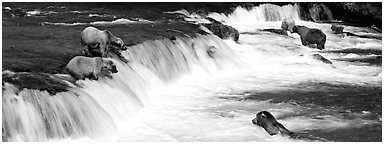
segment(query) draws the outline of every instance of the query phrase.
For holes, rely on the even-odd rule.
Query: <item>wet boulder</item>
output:
[[[287,36],[288,35],[286,31],[287,30],[279,29],[264,29],[261,31],[268,31],[269,32],[278,34]]]
[[[63,92],[67,91],[71,87],[64,81],[68,81],[74,84],[74,83],[75,82],[70,79],[65,79],[60,77],[56,75],[45,73],[37,72],[39,73],[33,72],[17,72],[3,71],[2,74],[2,84],[4,87],[4,83],[8,83],[12,84],[16,86],[18,92],[22,91],[24,88],[29,89],[34,89],[42,91],[47,91],[50,95],[54,95],[59,92]]]
[[[211,18],[208,18],[209,22],[210,21],[212,22],[208,24],[204,24],[202,25],[209,29],[212,33],[223,39],[231,38],[235,41],[238,41],[239,37],[239,31],[234,28],[230,26],[222,24],[222,23],[215,20]]]
[[[325,58],[319,54],[313,54],[311,55],[313,59],[320,61],[326,64],[331,64],[333,63],[329,60]]]

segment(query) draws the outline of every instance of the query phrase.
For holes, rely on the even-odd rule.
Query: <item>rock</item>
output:
[[[32,89],[36,89],[42,91],[47,91],[50,95],[54,95],[59,92],[64,92],[69,90],[66,89],[70,88],[68,84],[61,79],[54,75],[45,73],[34,73],[26,72],[8,73],[4,71],[3,71],[2,75],[3,81],[2,79],[3,86],[5,81],[12,84],[16,86],[20,92],[23,88]]]
[[[239,37],[239,32],[234,28],[230,26],[226,25],[223,24],[211,18],[207,20],[209,20],[212,22],[209,24],[204,24],[202,25],[209,29],[212,33],[223,39],[231,38],[235,41],[238,41]]]
[[[172,35],[172,36],[167,37],[172,41],[176,40],[176,37]]]
[[[297,3],[299,7],[299,15],[301,20],[312,21],[314,21],[311,16],[310,12],[309,8],[310,10],[310,3],[304,2],[300,2],[298,3]]]
[[[311,57],[322,62],[326,64],[331,64],[333,63],[329,60],[325,58],[319,54],[314,54],[310,55],[313,56]]]
[[[382,3],[378,2],[330,2],[328,3],[323,3],[326,5],[330,8],[335,19],[339,20],[359,26],[363,26],[368,27],[374,25],[376,25],[381,31],[382,21]]]
[[[268,31],[269,32],[278,34],[282,35],[286,35],[287,36],[288,35],[286,31],[287,30],[279,29],[264,29],[260,31]]]

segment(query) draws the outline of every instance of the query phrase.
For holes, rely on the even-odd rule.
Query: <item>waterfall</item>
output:
[[[279,6],[271,4],[261,4],[263,5],[256,6],[249,10],[240,6],[237,7],[234,11],[234,12],[226,16],[225,14],[212,13],[209,15],[219,21],[226,21],[226,22],[230,19],[231,19],[235,22],[236,20],[240,20],[240,22],[248,23],[251,22],[256,22],[277,21],[281,21],[286,18],[291,18],[295,20],[300,20],[299,14],[298,12],[299,8],[298,5],[291,5]],[[222,16],[221,18],[217,17],[217,15]],[[245,20],[250,20],[248,21],[243,21]],[[226,17],[228,18],[223,18]]]
[[[77,137],[85,135],[92,136],[99,136],[113,131],[116,127],[111,118],[90,95],[80,90],[73,89],[68,92],[58,93],[54,96],[50,96],[46,91],[42,91],[25,89],[16,94],[17,90],[12,84],[5,83],[5,89],[3,89],[2,106],[2,115],[3,141],[46,141],[50,139],[54,139],[70,137]]]
[[[300,20],[299,10],[300,10],[298,5],[297,4],[293,5],[289,5],[279,6],[271,4],[263,4],[258,6],[251,8],[253,9],[247,10],[246,8],[239,6],[235,9],[233,13],[227,15],[223,14],[215,13],[210,13],[208,16],[213,18],[221,22],[225,23],[234,27],[238,30],[241,31],[249,31],[249,29],[245,30],[243,30],[239,27],[244,27],[244,25],[251,27],[252,26],[267,22],[280,22],[286,18],[291,18],[295,20]]]
[[[101,78],[97,81],[92,81],[87,79],[77,81],[77,86],[73,85],[69,88],[67,92],[60,92],[50,96],[49,92],[29,89],[18,89],[13,85],[9,83],[4,83],[2,96],[3,136],[3,141],[46,141],[56,139],[87,137],[96,137],[113,134],[123,129],[128,120],[144,106],[148,103],[151,96],[157,96],[150,90],[159,89],[168,83],[178,79],[184,75],[189,75],[200,72],[209,75],[225,70],[232,70],[240,65],[235,55],[228,45],[215,35],[198,35],[193,38],[177,37],[177,39],[172,41],[167,39],[148,41],[132,46],[126,51],[121,53],[126,57],[129,57],[131,61],[127,65],[114,58],[112,59],[117,66],[119,72],[113,75],[113,79],[105,78]],[[207,52],[212,46],[216,48],[213,58]]]

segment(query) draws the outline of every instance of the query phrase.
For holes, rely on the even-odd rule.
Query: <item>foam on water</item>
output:
[[[141,19],[135,20],[135,21],[123,18],[122,18],[111,21],[96,21],[88,23],[78,23],[80,22],[72,23],[60,23],[44,22],[40,23],[42,24],[53,25],[66,26],[70,26],[87,25],[97,25],[95,26],[104,25],[119,25],[128,24],[145,23],[154,23],[153,21],[145,20],[146,19]]]

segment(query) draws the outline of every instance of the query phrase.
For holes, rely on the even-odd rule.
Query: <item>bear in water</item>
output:
[[[334,25],[334,23],[331,27],[331,30],[336,34],[338,34],[343,33],[344,27],[341,25]]]
[[[212,58],[216,57],[215,56],[215,52],[216,54],[217,48],[214,46],[210,46],[209,48],[208,46],[207,52],[208,56]]]
[[[94,27],[91,26],[84,29],[81,34],[81,43],[84,48],[83,53],[87,56],[92,56],[90,57],[96,56],[107,57],[108,52],[111,52],[116,54],[123,62],[127,63],[128,61],[123,57],[119,51],[120,50],[127,50],[127,49],[122,39],[119,38],[115,36],[110,32],[107,30],[100,30]]]
[[[292,29],[294,25],[295,27],[295,21],[291,18],[287,18],[283,20],[282,23],[281,28],[286,31],[291,31],[289,32],[293,33]]]
[[[302,45],[306,46],[310,44],[316,44],[318,49],[320,50],[324,49],[324,46],[326,42],[326,36],[321,30],[317,29],[307,28],[309,27],[295,25],[292,29],[293,33],[296,33],[300,35],[300,40],[301,38]]]
[[[283,124],[278,123],[273,115],[267,111],[262,111],[256,114],[256,118],[253,119],[252,122],[254,124],[264,128],[267,132],[269,134],[272,136],[273,135],[275,135],[280,132],[280,133],[290,135],[294,133],[292,132],[291,132],[282,125]]]
[[[97,57],[93,58],[81,56],[77,56],[73,58],[72,58],[68,64],[67,64],[66,68],[70,75],[76,79],[83,79],[87,78],[91,79],[98,80],[98,78],[102,76],[106,76],[110,78],[112,78],[111,73],[117,73],[116,65],[110,60],[104,59]]]
[[[283,135],[286,135],[290,137],[290,138],[307,140],[314,141],[326,142],[327,140],[322,138],[316,137],[309,134],[303,133],[297,133],[289,131],[288,129],[284,127],[281,123],[277,122],[275,118],[270,112],[266,111],[261,111],[256,114],[256,118],[253,119],[252,122],[255,125],[257,125],[265,129],[269,135],[270,134],[272,136],[278,134],[279,132]]]

